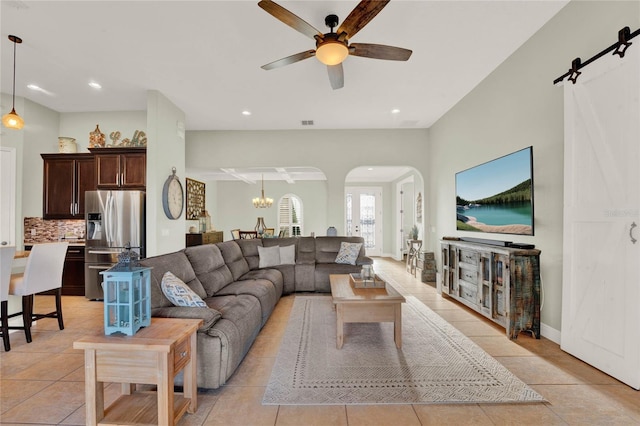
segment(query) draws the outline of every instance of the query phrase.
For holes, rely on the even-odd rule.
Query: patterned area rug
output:
[[[407,297],[407,303],[403,304],[402,349],[397,349],[393,342],[393,323],[361,323],[345,325],[345,342],[342,349],[336,349],[336,315],[332,308],[331,298],[327,296],[297,296],[277,358],[263,400],[264,405],[333,405],[356,404],[459,403],[502,403],[539,402],[545,400],[469,339],[412,296]]]

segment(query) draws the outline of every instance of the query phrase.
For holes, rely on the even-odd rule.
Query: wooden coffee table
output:
[[[85,377],[86,425],[107,424],[144,424],[175,425],[185,412],[194,413],[197,409],[196,354],[196,332],[203,320],[195,319],[152,318],[150,326],[141,329],[131,337],[119,334],[88,336],[74,342],[74,349],[85,349]],[[104,403],[104,382],[122,383],[122,396],[105,410]],[[174,395],[174,377],[180,371],[184,371],[184,390],[182,395]],[[133,392],[136,384],[157,384],[157,394],[145,392]]]
[[[332,298],[336,308],[337,320],[337,349],[342,348],[344,341],[344,323],[363,322],[394,322],[394,340],[397,348],[401,348],[402,344],[401,327],[401,305],[405,302],[405,298],[400,294],[388,283],[385,288],[354,288],[348,274],[331,274],[330,279]]]

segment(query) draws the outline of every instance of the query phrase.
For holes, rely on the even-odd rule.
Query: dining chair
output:
[[[6,352],[10,351],[10,345],[8,323],[8,297],[12,263],[15,252],[15,246],[0,246],[0,317],[0,332],[2,335],[4,346]]]
[[[240,240],[241,239],[251,239],[259,237],[257,231],[239,231]]]
[[[232,239],[235,240],[240,239],[240,230],[239,228],[237,229],[233,229],[230,231],[232,236]]]
[[[59,329],[64,330],[61,299],[62,293],[62,276],[66,254],[69,242],[57,242],[55,243],[37,244],[32,247],[26,262],[24,273],[11,275],[9,295],[22,296],[22,311],[9,316],[9,318],[22,315],[23,321],[23,326],[12,326],[8,329],[24,329],[27,344],[32,341],[31,330],[32,321],[44,318],[57,318]],[[39,293],[46,292],[54,289],[56,310],[45,314],[33,313],[34,296]]]

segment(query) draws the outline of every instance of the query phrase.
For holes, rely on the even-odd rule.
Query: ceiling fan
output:
[[[344,85],[344,76],[342,63],[348,55],[377,59],[407,61],[413,52],[407,49],[386,45],[362,43],[349,43],[350,39],[363,28],[385,7],[390,0],[362,0],[351,12],[334,33],[333,29],[338,25],[339,17],[332,14],[325,17],[325,24],[330,28],[330,32],[324,34],[285,8],[270,0],[261,0],[258,4],[261,8],[282,22],[316,41],[316,50],[309,50],[292,55],[264,65],[260,68],[268,70],[295,63],[314,56],[327,67],[330,83],[333,89],[341,89]]]

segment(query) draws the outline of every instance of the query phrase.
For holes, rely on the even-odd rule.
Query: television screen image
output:
[[[463,231],[524,235],[534,236],[533,176],[533,161],[532,146],[479,165],[463,171],[456,173],[456,229]]]

